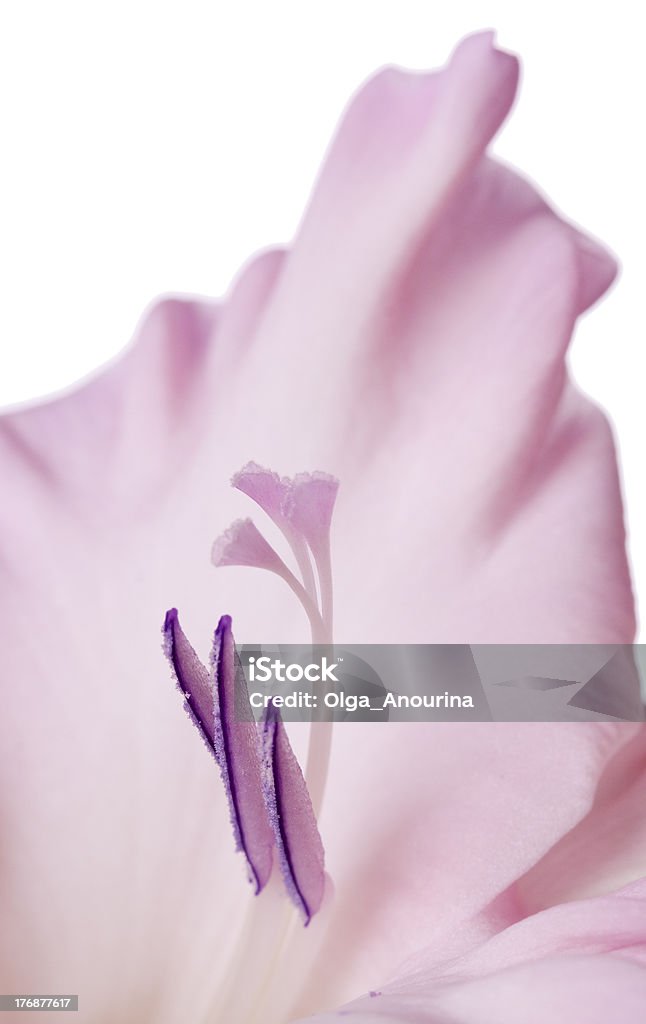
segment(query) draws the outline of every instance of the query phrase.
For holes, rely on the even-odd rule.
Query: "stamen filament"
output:
[[[289,923],[298,917],[296,908],[285,900],[279,877],[277,872],[263,892],[257,896],[249,906],[223,979],[218,978],[213,1001],[204,1018],[204,1024],[248,1024],[256,1015],[260,999],[266,989],[275,965],[276,953],[268,960],[267,950],[282,950],[285,935],[289,933]],[[256,985],[249,980],[258,978]]]
[[[315,816],[319,819],[327,781],[331,751],[333,726],[333,721],[317,721],[313,714],[310,730],[305,776]],[[333,587],[329,538],[327,543],[317,548],[314,555],[318,575],[323,629],[323,643],[331,645],[333,641]],[[312,642],[317,643],[313,635]]]
[[[327,781],[332,741],[333,723],[329,721],[317,721],[313,720],[310,725],[309,739],[305,773],[305,780],[310,796],[315,817],[319,818],[322,806]]]

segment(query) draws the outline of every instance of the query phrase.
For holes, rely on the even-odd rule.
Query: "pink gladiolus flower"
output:
[[[318,823],[331,885],[307,928],[297,927],[274,870],[277,776],[259,805],[256,773],[284,772],[289,810],[308,808],[294,756],[303,763],[303,735],[270,719],[260,757],[232,763],[222,751],[222,699],[208,665],[208,642],[224,610],[232,616],[239,641],[301,642],[309,620],[272,561],[282,540],[319,580],[320,629],[331,623],[333,570],[335,642],[631,643],[634,617],[613,441],[604,417],[569,381],[564,362],[576,319],[609,288],[616,266],[605,250],[555,214],[530,184],[486,156],[486,147],[508,112],[516,92],[517,62],[484,35],[467,38],[439,74],[381,71],[355,97],[340,126],[293,246],[254,258],[222,304],[169,298],[150,309],[129,352],[70,394],[4,416],[0,422],[3,693],[0,718],[0,991],[80,992],[79,1022],[275,1024],[296,1019],[473,1024],[605,1024],[611,1019],[640,1024],[646,996],[645,756],[643,727],[627,723],[347,723],[335,731]],[[165,673],[157,638],[165,609],[177,606],[195,648],[181,647],[191,673],[189,708],[228,783],[223,786]],[[276,536],[259,540],[244,522],[215,547],[216,562],[239,562],[241,538],[275,573],[240,567],[215,571],[208,556],[221,525],[248,514],[250,497],[269,511]],[[328,548],[331,478],[318,476],[319,497],[260,470],[248,460],[285,472],[321,467],[341,481]],[[242,810],[234,815],[242,857],[231,840],[232,790],[249,783]],[[244,884],[245,858],[259,894]],[[230,640],[225,618],[217,642]]]

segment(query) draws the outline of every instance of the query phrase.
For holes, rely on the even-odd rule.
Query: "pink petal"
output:
[[[643,727],[613,761],[597,792],[590,812],[576,827],[566,834],[532,870],[520,880],[515,888],[516,897],[527,914],[564,900],[577,899],[607,892],[609,888],[617,888],[644,874],[644,851],[646,847],[646,817],[643,812],[646,799],[646,746]]]
[[[614,1020],[627,1024],[641,1024],[646,993],[646,971],[633,963],[614,956],[571,956],[566,958],[547,958],[536,964],[527,964],[485,977],[431,990],[420,989],[391,996],[376,990],[374,995],[333,1013],[307,1017],[308,1024],[446,1024],[546,1024],[606,1024]]]
[[[613,441],[604,416],[571,386],[565,372],[565,354],[578,315],[607,288],[615,272],[614,260],[554,214],[533,188],[511,171],[473,155],[481,136],[465,140],[460,168],[449,189],[435,187],[435,171],[447,145],[453,154],[459,132],[437,140],[437,119],[470,119],[474,103],[495,110],[501,96],[511,103],[515,79],[514,60],[493,50],[487,37],[472,41],[440,76],[408,76],[392,71],[371,82],[352,105],[338,133],[295,246],[249,353],[244,385],[254,394],[272,394],[271,433],[246,424],[246,450],[283,471],[309,464],[327,468],[343,485],[335,517],[336,639],[380,641],[387,621],[391,640],[481,640],[626,642],[635,632]],[[395,589],[384,585],[383,551],[399,555]],[[299,386],[287,391],[282,367],[290,366]],[[370,601],[356,600],[357,580]],[[307,431],[294,432],[293,423],[307,423]],[[411,126],[405,146],[398,133]],[[288,403],[290,417],[278,413]]]
[[[642,726],[581,723],[503,723],[371,724],[337,727],[320,827],[326,846],[326,868],[335,885],[335,899],[327,911],[325,944],[320,955],[326,965],[324,993],[329,1004],[340,1003],[392,976],[402,962],[430,946],[438,957],[456,954],[528,913],[522,897],[513,884],[589,813],[599,782],[632,735],[644,738]],[[625,822],[627,843],[640,837],[640,821]],[[312,984],[323,984],[312,966]],[[596,855],[592,837],[590,857]]]
[[[311,1024],[327,1024],[341,1019],[362,1024],[378,1020],[396,1024],[434,1024],[445,1021],[454,1024],[541,1024],[547,1020],[560,1024],[582,1021],[586,1024],[606,1024],[610,1019],[635,1024],[643,1019],[643,1001],[646,996],[646,889],[643,882],[609,897],[559,907],[520,922],[465,955],[448,960],[440,948],[425,953],[425,965],[411,971],[394,983],[371,991],[369,995],[336,1012],[308,1018]]]

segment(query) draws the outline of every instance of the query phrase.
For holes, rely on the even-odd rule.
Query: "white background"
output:
[[[444,3],[415,0],[261,0],[254,2],[111,0],[27,0],[5,4],[0,45],[0,92],[3,157],[0,166],[0,404],[13,404],[65,387],[112,356],[126,344],[145,305],[161,291],[222,294],[241,263],[259,246],[290,240],[330,135],[349,94],[377,67],[389,62],[422,68],[442,64],[461,35],[485,26],[497,28],[499,44],[521,54],[524,70],[520,102],[496,143],[496,152],[531,176],[564,212],[604,240],[621,258],[624,273],[608,300],[580,325],[571,358],[577,379],[612,415],[620,445],[633,566],[643,605],[646,592],[646,472],[641,441],[646,425],[642,402],[644,317],[642,294],[644,215],[641,184],[646,178],[642,103],[646,88],[639,6],[632,0],[598,3],[575,0],[502,0]]]

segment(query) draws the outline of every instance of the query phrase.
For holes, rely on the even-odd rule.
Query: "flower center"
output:
[[[222,616],[215,633],[210,672],[202,665],[180,627],[175,609],[166,614],[163,643],[189,714],[219,766],[228,799],[236,847],[245,854],[249,876],[258,897],[249,909],[221,985],[204,1019],[206,1024],[227,1020],[227,1024],[280,1024],[293,1001],[293,978],[304,977],[315,953],[320,929],[298,928],[298,910],[306,926],[320,909],[325,891],[324,856],[317,824],[325,790],[331,749],[332,722],[312,720],[304,779],[278,711],[271,702],[259,726],[250,715],[240,715],[240,693],[248,697],[242,666],[234,646],[230,616]],[[329,528],[339,483],[324,473],[301,474],[290,480],[250,463],[233,478],[232,484],[257,502],[283,533],[293,553],[298,575],[292,572],[250,519],[237,521],[213,543],[212,560],[215,566],[248,566],[267,569],[280,576],[297,596],[309,618],[313,645],[332,644],[333,595]],[[292,906],[280,899],[277,865]]]

